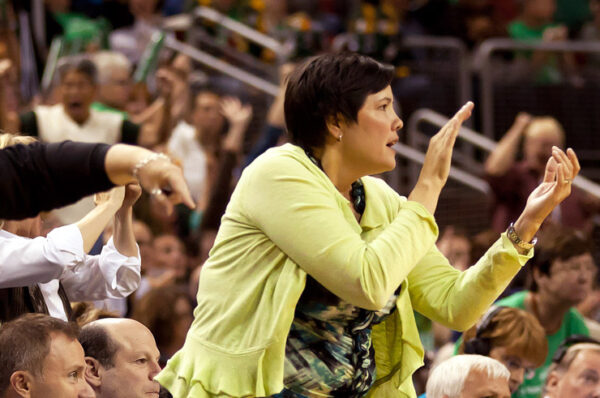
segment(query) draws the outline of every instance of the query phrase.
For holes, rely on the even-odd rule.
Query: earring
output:
[[[337,137],[337,141],[340,142],[342,141],[342,134],[341,134]]]

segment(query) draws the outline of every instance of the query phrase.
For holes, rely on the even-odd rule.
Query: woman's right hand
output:
[[[451,162],[453,148],[459,131],[462,125],[471,115],[474,105],[470,100],[444,125],[438,133],[431,138],[429,144],[422,169],[415,187],[407,199],[422,203],[432,215],[435,211],[439,195],[448,178]]]

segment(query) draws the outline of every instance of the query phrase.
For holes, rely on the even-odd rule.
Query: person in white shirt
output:
[[[132,206],[141,194],[141,188],[136,184],[130,184],[125,187],[118,187],[95,196],[96,207],[77,223],[53,229],[45,238],[40,236],[41,221],[39,216],[21,221],[5,221],[0,232],[0,320],[5,322],[26,312],[42,312],[67,321],[70,313],[70,301],[87,301],[126,297],[139,286],[141,264],[139,252],[132,230]],[[100,255],[92,256],[87,254],[106,226],[114,217],[114,235],[104,246]]]

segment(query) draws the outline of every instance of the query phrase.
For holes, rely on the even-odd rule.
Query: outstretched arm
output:
[[[51,144],[34,143],[27,145],[15,145],[0,150],[0,219],[20,219],[35,216],[41,211],[46,211],[72,203],[85,196],[108,189],[115,185],[122,185],[139,181],[142,187],[148,191],[161,190],[156,196],[167,211],[171,210],[173,204],[183,203],[193,208],[194,204],[184,180],[181,169],[165,159],[156,157],[155,153],[139,147],[121,144],[113,145],[66,142]],[[133,169],[143,161],[148,161],[135,176]]]
[[[491,176],[503,176],[510,168],[514,164],[518,150],[519,144],[524,131],[531,120],[531,115],[524,113],[519,113],[516,118],[512,126],[498,143],[497,147],[491,152],[485,163],[485,172]]]

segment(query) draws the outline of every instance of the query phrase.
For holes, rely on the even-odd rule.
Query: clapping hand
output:
[[[438,198],[441,191],[447,180],[449,174],[453,149],[457,136],[464,121],[469,118],[475,105],[469,101],[444,125],[438,133],[431,138],[420,175],[415,187],[409,196],[409,200],[413,200],[422,204],[433,214],[437,205]]]
[[[94,194],[94,203],[98,206],[108,206],[115,210],[115,211],[120,208],[123,202],[125,195],[125,186],[117,186],[107,191]]]
[[[577,176],[581,168],[575,152],[569,148],[566,153],[557,147],[552,147],[552,154],[546,165],[544,178],[540,185],[532,191],[528,198],[525,208],[519,219],[527,221],[526,225],[536,230],[531,233],[524,226],[520,227],[526,231],[518,233],[522,239],[530,240],[544,220],[571,192],[573,179]],[[517,229],[518,220],[515,224],[515,229]]]

